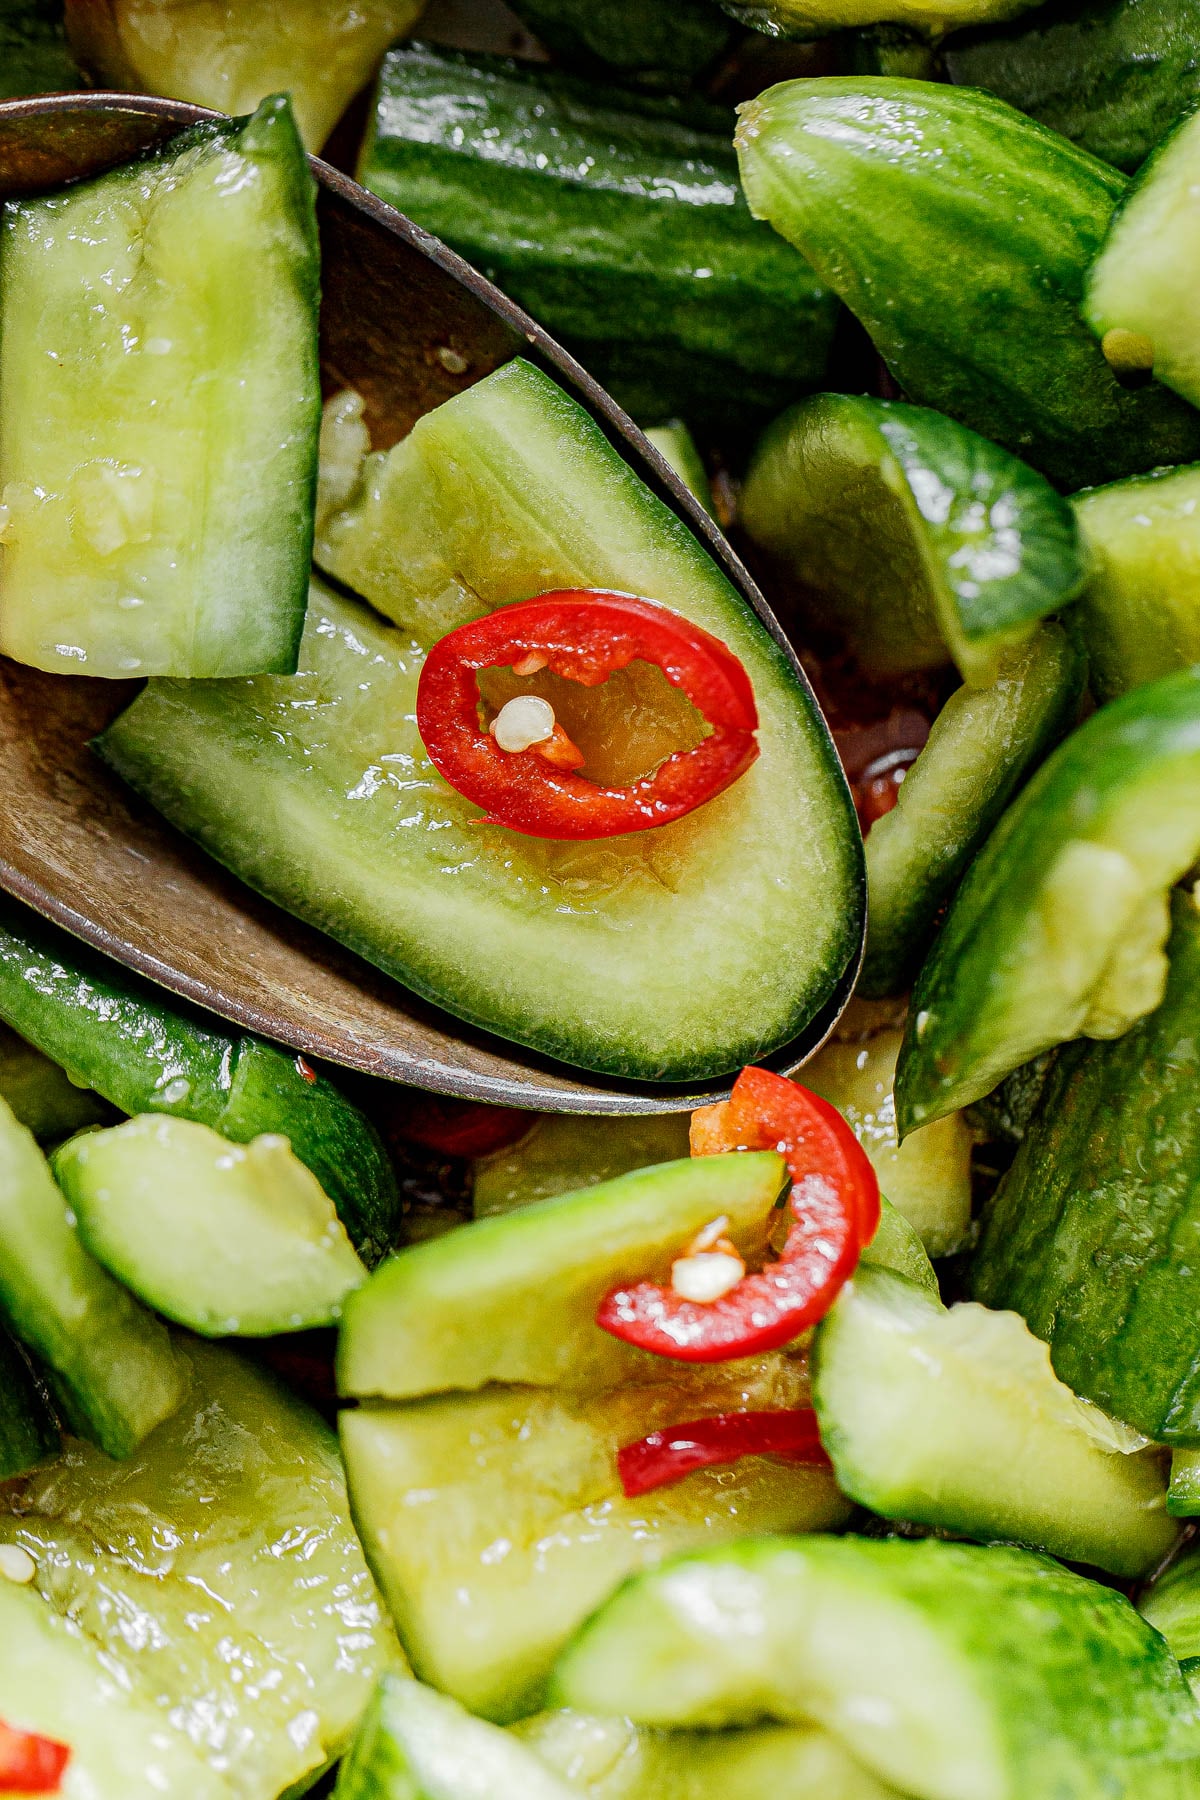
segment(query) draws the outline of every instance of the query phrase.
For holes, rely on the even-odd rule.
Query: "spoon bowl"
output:
[[[729,1083],[690,1087],[616,1081],[550,1061],[454,1020],[244,887],[172,829],[104,769],[87,744],[129,701],[138,684],[47,674],[0,657],[0,887],[111,957],[214,1013],[317,1058],[426,1089],[484,1102],[589,1114],[677,1111],[721,1097]],[[453,252],[326,163],[313,158],[322,246],[321,363],[326,392],[352,386],[363,395],[373,446],[385,450],[406,434],[420,417],[519,353],[538,365],[588,411],[637,474],[679,515],[804,675],[761,594],[716,527],[622,410],[538,325]],[[90,92],[0,103],[0,200],[100,173],[214,113],[179,101]],[[804,1035],[768,1060],[786,1073],[799,1067],[826,1038],[850,995],[857,963]]]

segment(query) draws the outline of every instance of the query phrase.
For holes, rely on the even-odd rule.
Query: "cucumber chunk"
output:
[[[0,1579],[0,1717],[14,1729],[32,1732],[68,1746],[71,1754],[60,1791],[65,1800],[163,1800],[164,1795],[186,1795],[188,1800],[233,1800],[237,1792],[183,1732],[170,1728],[152,1694],[124,1692],[92,1642],[70,1619],[44,1605],[36,1592]]]
[[[900,1276],[868,1267],[860,1269],[818,1329],[814,1342],[813,1393],[823,1438],[843,1492],[875,1512],[988,1540],[1013,1540],[1132,1578],[1159,1564],[1179,1533],[1167,1512],[1165,1472],[1160,1452],[1145,1450],[1143,1440],[1079,1400],[1053,1373],[1048,1350],[1014,1313],[992,1312],[972,1302],[948,1309]]]
[[[294,669],[305,611],[320,405],[317,347],[318,256],[313,184],[286,98],[276,96],[246,122],[197,126],[150,157],[46,197],[8,201],[0,218],[0,479],[0,650],[24,663],[69,674],[214,676]]]
[[[682,1113],[601,1117],[567,1114],[546,1114],[534,1119],[529,1133],[516,1144],[475,1161],[473,1172],[473,1202],[475,1218],[510,1212],[533,1202],[575,1191],[654,1164],[686,1158],[689,1154],[689,1114]]]
[[[572,1800],[579,1790],[558,1778],[544,1762],[505,1731],[472,1716],[454,1700],[417,1682],[384,1676],[339,1773],[333,1800],[473,1800]]]
[[[518,1723],[509,1729],[589,1800],[764,1800],[768,1796],[783,1800],[806,1795],[821,1800],[889,1800],[895,1793],[859,1764],[827,1732],[811,1727],[770,1726],[720,1732],[662,1732],[636,1727],[629,1719],[603,1718],[561,1708]]]
[[[128,1456],[179,1404],[184,1391],[184,1372],[164,1326],[82,1248],[65,1201],[32,1137],[0,1100],[0,1310],[17,1335],[44,1360],[55,1393],[70,1427],[116,1458]]]
[[[1167,1504],[1168,1510],[1173,1517],[1189,1518],[1200,1515],[1200,1449],[1184,1449],[1175,1449],[1172,1455]]]
[[[710,0],[674,0],[670,8],[647,8],[642,0],[518,0],[513,9],[563,66],[575,67],[585,74],[603,73],[651,90],[681,87],[704,72],[726,48],[736,33],[727,16]]]
[[[742,494],[738,518],[756,544],[781,561],[798,580],[811,617],[843,638],[869,675],[886,676],[944,664],[952,656],[967,683],[982,688],[996,682],[1005,650],[1028,641],[1042,618],[1075,598],[1086,572],[1072,509],[1041,475],[976,433],[929,409],[862,396],[820,394],[775,420],[758,446]]]
[[[79,70],[65,40],[62,21],[62,7],[53,0],[0,0],[0,99],[76,89],[83,85]]]
[[[954,29],[991,21],[1005,20],[1024,9],[1029,0],[721,0],[727,11],[744,23],[771,36],[787,38],[818,38],[833,30],[862,27],[880,23],[899,25],[934,40]]]
[[[928,740],[906,774],[893,809],[872,824],[865,845],[868,880],[868,936],[863,968],[855,991],[867,996],[901,993],[911,987],[936,928],[936,918],[1019,786],[1075,722],[1088,664],[1070,635],[1055,623],[1048,623],[1025,645],[1004,655],[995,680],[985,688],[962,687],[952,694],[933,723]]]
[[[1101,701],[1200,661],[1200,466],[1161,470],[1079,494],[1073,502],[1092,563],[1091,577],[1075,612],[1088,653],[1090,686]]]
[[[1200,1551],[1192,1549],[1169,1566],[1141,1597],[1138,1607],[1143,1616],[1165,1639],[1173,1654],[1182,1663],[1200,1657]]]
[[[1003,29],[974,31],[950,38],[941,48],[941,62],[953,83],[987,90],[1073,141],[1091,154],[1129,173],[1137,169],[1172,125],[1200,96],[1200,6],[1193,0],[1063,0],[1051,0]]]
[[[899,78],[824,77],[782,83],[742,107],[738,136],[742,175],[751,208],[797,246],[863,323],[906,394],[991,438],[1067,488],[1113,479],[1161,464],[1200,460],[1200,415],[1157,382],[1134,390],[1120,385],[1081,313],[1086,276],[1127,184],[1121,175],[985,93]]]
[[[686,1159],[645,1169],[474,1223],[393,1255],[346,1303],[338,1353],[339,1390],[346,1395],[403,1398],[500,1382],[601,1387],[662,1361],[622,1343],[596,1327],[595,1314],[604,1295],[624,1279],[665,1277],[674,1256],[707,1222],[726,1214],[729,1235],[739,1248],[762,1247],[786,1177],[783,1159],[772,1152]]]
[[[1035,1113],[987,1212],[971,1275],[973,1293],[988,1305],[1016,1309],[1049,1345],[1056,1373],[1073,1389],[1157,1441],[1200,1446],[1200,1308],[1196,1294],[1196,1245],[1200,1235],[1200,1123],[1194,1106],[1200,1063],[1195,1024],[1200,997],[1200,917],[1191,898],[1181,893],[1174,897],[1169,979],[1161,1005],[1117,1043],[1071,1045],[1053,1062]]]
[[[60,1432],[48,1399],[15,1341],[0,1326],[0,1482],[23,1473],[57,1452],[60,1444]]]
[[[660,426],[646,428],[645,436],[664,458],[689,490],[711,516],[716,517],[711,489],[706,470],[690,431],[682,420],[674,419]]]
[[[87,1127],[106,1122],[112,1116],[97,1094],[72,1082],[65,1071],[20,1036],[0,1024],[0,1093],[18,1120],[41,1141],[57,1141]]]
[[[327,1195],[281,1136],[263,1134],[241,1148],[206,1126],[162,1115],[144,1115],[112,1129],[84,1134],[64,1145],[54,1157],[54,1173],[77,1220],[81,1243],[102,1265],[157,1311],[207,1336],[259,1336],[336,1323],[347,1295],[367,1278]]]
[[[311,1786],[321,1768],[345,1748],[382,1670],[404,1666],[350,1522],[344,1480],[333,1436],[317,1417],[262,1373],[224,1348],[180,1337],[176,1345],[189,1382],[181,1410],[148,1438],[135,1461],[119,1465],[75,1442],[60,1460],[0,1490],[0,1542],[21,1546],[37,1565],[33,1588],[24,1596],[40,1607],[45,1634],[77,1643],[105,1668],[115,1731],[128,1701],[134,1724],[142,1709],[155,1714],[162,1753],[198,1758],[197,1780],[153,1789],[156,1794],[217,1794],[264,1800]],[[0,1718],[13,1719],[4,1706],[9,1675],[6,1638],[0,1656]],[[126,1800],[126,1789],[97,1785],[98,1800]],[[68,1718],[57,1736],[72,1742]]]
[[[1116,1038],[1160,1003],[1165,986],[1169,888],[1193,864],[1200,849],[1200,669],[1172,674],[1109,703],[1059,745],[1004,815],[958,890],[914,990],[896,1078],[897,1117],[901,1134],[984,1096],[1007,1074],[1043,1051],[1077,1036]]]
[[[363,184],[463,254],[546,326],[637,419],[654,423],[675,412],[739,441],[787,402],[824,381],[838,308],[828,288],[798,254],[751,217],[737,179],[732,110],[691,99],[650,98],[543,67],[416,44],[396,47],[385,59],[358,175]],[[655,9],[642,5],[625,42],[637,46]],[[662,16],[677,34],[678,0]]]
[[[318,560],[406,629],[395,633],[350,601],[316,587],[296,681],[150,685],[98,743],[112,767],[243,879],[455,1014],[569,1062],[635,1078],[693,1080],[737,1068],[796,1036],[830,999],[858,951],[862,846],[825,728],[782,653],[677,519],[639,482],[579,407],[538,371],[517,360],[424,417],[392,452],[367,459],[361,495],[324,524]],[[761,722],[759,762],[731,789],[683,820],[635,837],[562,846],[489,825],[431,769],[412,718],[424,642],[500,604],[565,585],[642,593],[671,607],[726,641],[751,674]],[[690,725],[663,709],[667,683],[646,669],[554,701],[568,727],[588,733],[598,756],[627,754],[621,782],[657,763]],[[463,942],[487,944],[487,955],[463,959]]]
[[[1131,332],[1148,339],[1155,377],[1193,403],[1200,406],[1200,331],[1195,318],[1195,294],[1200,278],[1200,229],[1195,220],[1195,192],[1200,179],[1200,119],[1193,115],[1182,120],[1141,168],[1112,226],[1088,279],[1086,317],[1102,343],[1111,331]]]
[[[1123,1597],[1023,1550],[944,1543],[818,1537],[747,1540],[704,1554],[685,1556],[624,1585],[581,1632],[557,1665],[552,1693],[560,1703],[659,1725],[727,1725],[763,1717],[824,1725],[873,1772],[920,1800],[1091,1800],[1101,1794],[1139,1799],[1185,1793],[1196,1778],[1200,1722],[1176,1662]]]
[[[909,1134],[902,1144],[898,1141],[893,1086],[896,1063],[903,1038],[902,1024],[874,1023],[868,1009],[853,1001],[832,1039],[803,1067],[802,1082],[839,1109],[869,1156],[881,1186],[897,1212],[915,1229],[929,1256],[940,1257],[960,1251],[969,1235],[971,1214],[971,1167],[973,1136],[961,1115],[953,1114]]]
[[[367,1261],[377,1261],[396,1241],[401,1216],[395,1173],[381,1140],[363,1114],[300,1058],[223,1024],[99,955],[5,897],[0,897],[0,1017],[59,1065],[82,1087],[92,1088],[125,1114],[162,1112],[208,1125],[233,1142],[244,1143],[263,1133],[282,1133],[333,1201],[355,1245]]]
[[[778,1353],[764,1358],[698,1368],[637,1369],[603,1393],[490,1385],[479,1393],[432,1397],[402,1405],[372,1404],[341,1412],[340,1431],[355,1519],[372,1567],[417,1674],[487,1718],[505,1722],[538,1709],[552,1661],[573,1632],[625,1576],[683,1548],[735,1538],[749,1531],[829,1529],[844,1523],[850,1511],[828,1471],[757,1456],[699,1471],[634,1500],[623,1496],[615,1463],[618,1448],[682,1421],[724,1412],[804,1406],[809,1398],[804,1357]]]
[[[370,78],[381,52],[410,28],[421,11],[421,0],[289,0],[285,28],[275,10],[252,0],[66,0],[72,42],[103,85],[182,99],[234,116],[252,111],[265,95],[288,91],[305,145],[317,153],[345,108]]]

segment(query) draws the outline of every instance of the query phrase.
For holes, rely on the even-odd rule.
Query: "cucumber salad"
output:
[[[333,1068],[200,1009],[43,919],[0,861],[0,1794],[105,1800],[1200,1800],[1200,0],[429,0],[0,0],[0,696],[24,681],[49,709],[87,683],[113,700],[91,750],[98,781],[186,840],[285,935],[312,929],[364,985],[609,1096],[610,1112],[530,1112]],[[604,411],[526,329],[506,355],[474,356],[449,305],[435,383],[401,435],[377,380],[345,376],[321,275],[354,241],[324,230],[330,162],[421,229],[411,254],[458,254],[561,342],[654,446],[636,470]],[[42,179],[37,155],[109,131],[79,179]],[[186,101],[131,158],[130,94]],[[366,278],[357,329],[381,344]],[[434,355],[414,336],[381,369]]]

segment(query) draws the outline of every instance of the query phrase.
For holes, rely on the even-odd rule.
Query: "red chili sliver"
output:
[[[47,1738],[14,1729],[0,1721],[0,1793],[55,1793],[60,1791],[62,1775],[70,1758],[70,1750],[67,1746]]]
[[[780,1151],[793,1178],[789,1206],[793,1221],[781,1256],[713,1302],[691,1301],[659,1283],[645,1282],[609,1292],[597,1312],[597,1324],[614,1336],[665,1357],[690,1362],[720,1361],[765,1352],[785,1345],[826,1314],[879,1225],[879,1192],[874,1170],[849,1126],[831,1105],[797,1084],[763,1069],[749,1067],[738,1078],[728,1102],[698,1110],[692,1120],[692,1153],[699,1156],[737,1149]]]
[[[630,1499],[676,1481],[695,1469],[735,1462],[746,1455],[770,1455],[811,1466],[832,1467],[820,1442],[815,1411],[805,1408],[722,1414],[691,1421],[654,1433],[617,1451],[617,1466],[624,1494]]]
[[[757,715],[751,683],[741,663],[720,640],[655,602],[608,592],[564,589],[501,609],[448,634],[429,650],[417,689],[417,725],[425,749],[440,773],[463,796],[486,809],[489,819],[527,835],[557,839],[593,839],[650,829],[688,814],[735,782],[757,758]],[[673,753],[654,772],[623,787],[604,787],[539,754],[537,748],[505,752],[480,724],[478,674],[482,669],[520,665],[524,660],[585,686],[595,686],[636,660],[653,664],[690,700],[712,729],[694,748]]]

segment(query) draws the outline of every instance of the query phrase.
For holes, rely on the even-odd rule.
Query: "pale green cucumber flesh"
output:
[[[850,1511],[828,1472],[757,1456],[698,1472],[632,1501],[621,1493],[616,1451],[670,1425],[723,1412],[798,1407],[809,1401],[804,1357],[779,1354],[723,1365],[644,1367],[604,1393],[500,1386],[395,1405],[373,1403],[341,1412],[340,1429],[356,1525],[417,1674],[486,1717],[506,1721],[538,1709],[552,1661],[572,1633],[624,1577],[678,1550],[758,1531],[828,1529],[844,1522]]]
[[[0,1325],[0,1482],[23,1473],[57,1452],[60,1440],[58,1424],[46,1395],[19,1347],[4,1328]]]
[[[710,515],[715,517],[712,494],[706,470],[688,426],[681,419],[672,419],[662,425],[648,427],[645,432],[646,437]]]
[[[945,1543],[817,1537],[749,1540],[705,1554],[684,1556],[625,1584],[583,1629],[556,1666],[552,1701],[657,1725],[730,1725],[761,1718],[822,1724],[879,1777],[924,1800],[1092,1800],[1100,1793],[1128,1796],[1187,1792],[1183,1776],[1195,1778],[1200,1722],[1176,1661],[1123,1597],[1023,1550]]]
[[[1172,1453],[1167,1505],[1172,1516],[1186,1518],[1200,1516],[1200,1449],[1179,1448]]]
[[[937,1300],[939,1293],[937,1275],[915,1229],[886,1198],[881,1197],[881,1218],[875,1235],[861,1253],[861,1267],[877,1268],[895,1273]]]
[[[230,1143],[206,1125],[151,1113],[104,1131],[85,1133],[62,1146],[54,1157],[54,1174],[72,1209],[83,1246],[111,1273],[158,1312],[207,1336],[260,1336],[336,1323],[347,1295],[367,1278],[329,1198],[281,1136],[263,1134],[244,1147]]]
[[[1194,1021],[1200,989],[1200,918],[1191,897],[1179,891],[1174,899],[1169,978],[1161,1004],[1115,1043],[1068,1045],[1055,1058],[1017,1153],[987,1209],[971,1272],[972,1292],[986,1304],[1018,1310],[1036,1334],[1049,1343],[1056,1372],[1074,1390],[1157,1441],[1184,1446],[1200,1446],[1200,1367],[1194,1327],[1195,1247],[1200,1236],[1200,1125],[1194,1101],[1200,1061]]]
[[[909,990],[935,932],[938,914],[1018,787],[1074,722],[1087,666],[1076,645],[1059,624],[1048,623],[1028,643],[1003,656],[995,679],[988,687],[956,689],[934,721],[929,738],[905,776],[894,809],[872,824],[865,845],[868,879],[868,934],[864,962],[856,992],[869,997]]]
[[[907,1281],[879,1269],[861,1268],[817,1331],[814,1347],[814,1400],[823,1439],[844,1492],[878,1513],[992,1541],[1015,1541],[1128,1577],[1142,1575],[1159,1563],[1179,1534],[1166,1509],[1166,1478],[1161,1452],[1146,1452],[1138,1438],[1079,1401],[1052,1371],[1048,1350],[1014,1313],[998,1313],[970,1303],[947,1309]]]
[[[686,1158],[689,1153],[689,1115],[676,1113],[598,1117],[560,1113],[537,1116],[528,1134],[513,1145],[475,1161],[473,1169],[473,1205],[476,1219],[510,1211],[533,1202],[575,1191],[654,1164]]]
[[[1105,700],[1200,660],[1200,466],[1161,470],[1079,494],[1073,501],[1093,570],[1075,612],[1088,654],[1090,686],[1098,699]]]
[[[1139,1611],[1162,1634],[1175,1657],[1181,1662],[1200,1656],[1200,1554],[1193,1548],[1170,1565],[1166,1571],[1150,1585],[1139,1601]]]
[[[384,1676],[339,1773],[334,1800],[470,1800],[474,1795],[489,1800],[575,1800],[579,1789],[559,1779],[541,1759],[506,1731],[473,1716],[454,1700],[412,1680]]]
[[[740,520],[757,544],[785,562],[812,601],[818,621],[839,633],[868,671],[881,676],[942,664],[953,656],[966,680],[981,687],[994,682],[1003,650],[1028,638],[1044,616],[1071,601],[1085,578],[1079,535],[1068,505],[1038,473],[975,433],[928,409],[863,396],[822,395],[801,403],[773,424],[758,447],[741,497]]]
[[[1087,317],[1098,337],[1118,328],[1150,339],[1154,376],[1193,404],[1200,404],[1200,332],[1195,313],[1195,295],[1200,276],[1200,224],[1196,217],[1196,189],[1200,179],[1200,120],[1188,115],[1141,168],[1090,271],[1086,300]]]
[[[936,83],[889,78],[822,77],[781,83],[742,108],[738,136],[743,180],[752,209],[794,243],[862,321],[906,394],[991,438],[1068,489],[1200,457],[1200,416],[1159,383],[1129,389],[1120,385],[1081,313],[1085,280],[1126,184],[1121,175],[989,95]]]
[[[286,99],[276,96],[245,123],[199,126],[154,155],[46,197],[8,201],[0,221],[0,380],[6,399],[0,426],[0,485],[8,511],[0,558],[0,650],[34,666],[75,674],[215,676],[294,667],[305,605],[320,404],[316,336],[318,262],[313,185]]]
[[[152,1791],[267,1800],[311,1782],[322,1767],[345,1748],[382,1669],[404,1666],[352,1528],[336,1442],[319,1419],[253,1366],[221,1347],[179,1338],[179,1354],[189,1380],[180,1410],[146,1440],[134,1462],[119,1465],[75,1442],[62,1458],[0,1491],[0,1542],[23,1546],[38,1567],[28,1598],[43,1616],[43,1632],[76,1637],[107,1670],[106,1685],[116,1727],[127,1696],[134,1722],[142,1709],[155,1714],[163,1752],[197,1757],[196,1779]],[[0,1661],[0,1717],[13,1722],[5,1689],[11,1680],[6,1633]],[[99,1800],[126,1800],[125,1791],[101,1784]],[[71,1742],[69,1703],[55,1735]]]
[[[399,1399],[498,1382],[602,1387],[662,1363],[660,1358],[623,1344],[595,1325],[596,1310],[606,1294],[623,1281],[667,1278],[671,1261],[700,1229],[723,1214],[729,1219],[728,1234],[739,1248],[762,1248],[786,1177],[782,1158],[771,1152],[686,1159],[639,1170],[575,1193],[557,1196],[468,1226],[394,1254],[346,1303],[338,1351],[338,1388],[345,1395]]]
[[[184,1392],[183,1369],[164,1326],[83,1249],[63,1196],[33,1138],[0,1101],[0,1311],[16,1335],[42,1359],[68,1425],[116,1458],[130,1455],[153,1428],[174,1411]]]
[[[395,1173],[381,1140],[362,1113],[332,1085],[295,1056],[186,1005],[4,897],[0,899],[0,1017],[64,1070],[80,1087],[93,1089],[125,1114],[162,1112],[208,1125],[237,1144],[266,1132],[284,1134],[333,1200],[355,1244],[367,1261],[376,1261],[396,1242],[401,1208]]]
[[[950,31],[986,22],[1006,20],[1021,10],[1026,0],[721,0],[727,11],[744,23],[773,37],[809,39],[822,37],[828,32],[848,28],[859,28],[880,23],[895,24],[935,40]]]
[[[1114,1038],[1160,1003],[1166,978],[1165,940],[1169,926],[1168,892],[1200,851],[1200,670],[1172,674],[1122,697],[1097,712],[1055,750],[1006,812],[958,890],[914,990],[896,1081],[897,1111],[902,1133],[982,1097],[1010,1072],[1056,1044],[1081,1036]]]

